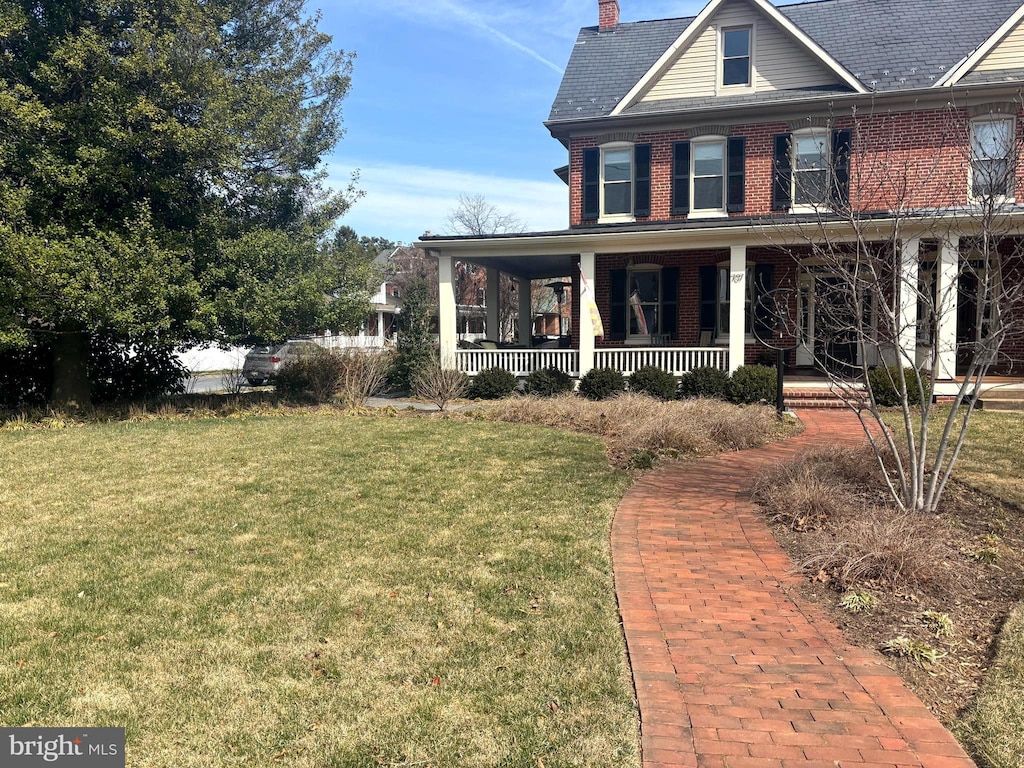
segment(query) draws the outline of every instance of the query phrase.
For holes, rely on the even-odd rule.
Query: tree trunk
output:
[[[53,387],[50,402],[54,407],[71,409],[88,407],[91,403],[90,383],[88,377],[87,367],[89,356],[89,334],[79,331],[57,332],[53,338]]]

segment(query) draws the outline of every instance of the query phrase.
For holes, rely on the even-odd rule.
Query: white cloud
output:
[[[529,180],[418,166],[390,164],[362,165],[337,161],[327,166],[329,186],[340,189],[346,186],[352,167],[360,167],[359,188],[366,193],[343,217],[342,223],[352,227],[359,235],[380,235],[396,241],[411,242],[427,231],[439,234],[447,234],[446,220],[449,212],[457,206],[459,195],[481,195],[503,212],[515,213],[531,231],[563,230],[568,224],[568,188],[554,176],[551,181]]]
[[[400,14],[404,17],[414,17],[426,23],[441,27],[467,26],[539,62],[560,74],[564,72],[563,68],[538,52],[537,45],[526,44],[518,35],[514,37],[499,27],[531,34],[548,31],[553,26],[549,8],[542,11],[520,6],[512,8],[502,5],[488,7],[488,3],[476,3],[472,8],[454,0],[393,0],[379,5],[377,10]]]

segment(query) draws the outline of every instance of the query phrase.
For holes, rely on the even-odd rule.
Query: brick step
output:
[[[829,389],[825,388],[784,388],[783,392],[786,408],[823,409],[839,409],[847,407],[845,402]]]
[[[990,390],[982,395],[979,399],[977,405],[981,410],[999,411],[1024,412],[1024,390]]]

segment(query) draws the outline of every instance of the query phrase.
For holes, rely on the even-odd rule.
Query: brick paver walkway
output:
[[[973,764],[953,738],[876,653],[851,647],[818,609],[792,601],[781,587],[799,580],[790,574],[791,563],[741,490],[766,464],[778,462],[816,443],[863,440],[862,430],[851,412],[803,411],[800,415],[807,429],[799,437],[762,448],[667,466],[642,478],[622,499],[613,524],[612,547],[616,587],[640,710],[644,768],[973,768]]]

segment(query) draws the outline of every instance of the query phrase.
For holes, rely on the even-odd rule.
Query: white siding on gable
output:
[[[718,95],[717,80],[719,76],[718,57],[718,30],[724,27],[754,26],[754,48],[755,90],[760,91],[780,90],[836,84],[840,79],[799,44],[787,36],[769,19],[747,2],[736,0],[724,4],[710,21],[708,26],[649,89],[640,100],[644,101],[713,96]],[[725,87],[720,93],[727,95],[730,89]],[[740,92],[749,89],[736,89]]]
[[[1019,24],[1012,30],[975,66],[974,71],[992,71],[1024,68],[1024,24]]]
[[[691,45],[652,87],[642,100],[660,100],[687,97],[714,96],[717,65],[717,42],[716,29],[710,25]]]

